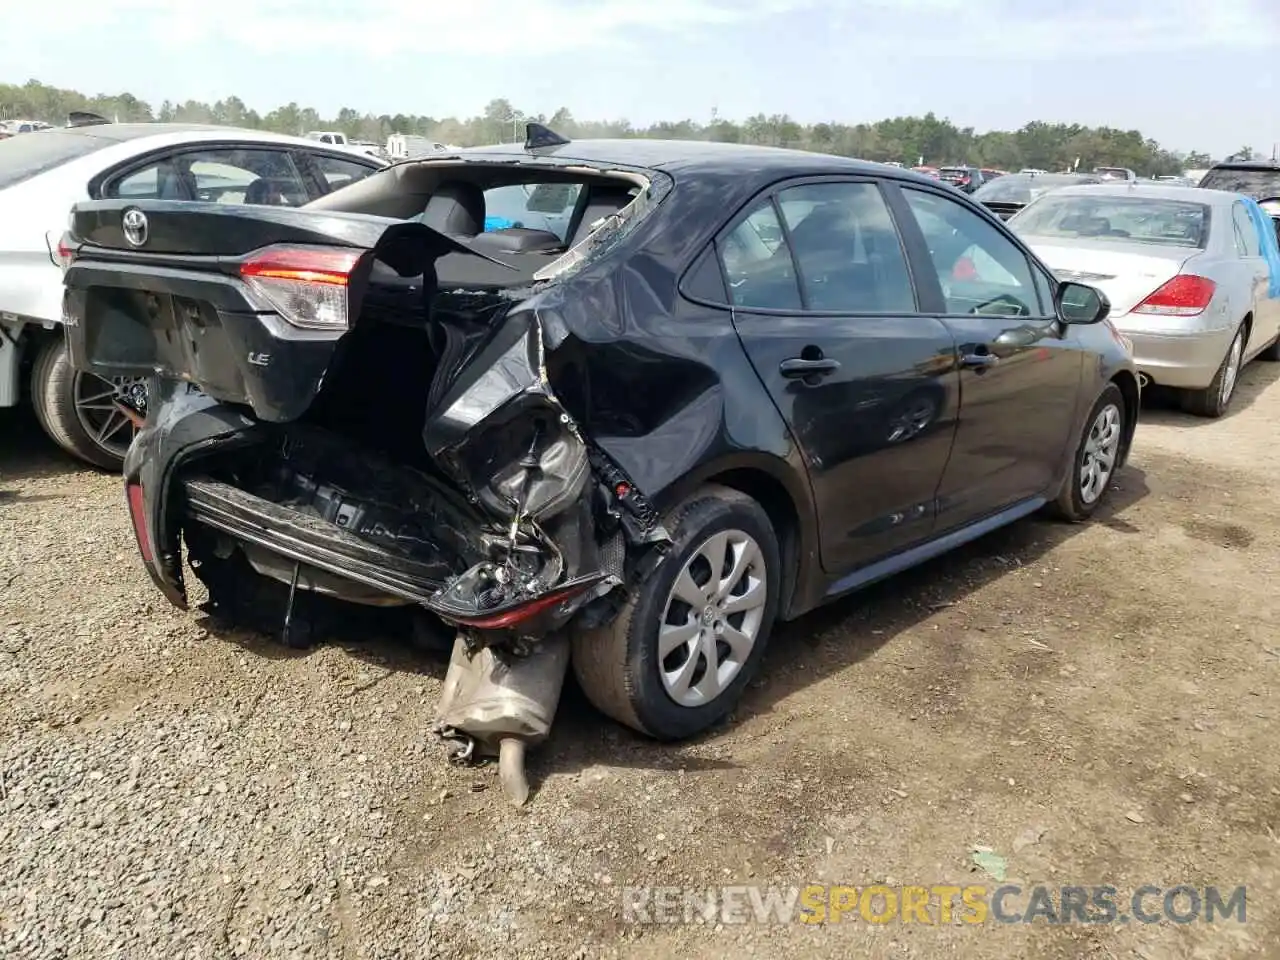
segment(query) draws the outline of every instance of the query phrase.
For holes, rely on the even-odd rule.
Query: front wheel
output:
[[[662,740],[679,740],[701,733],[728,715],[759,667],[776,615],[782,578],[778,539],[763,508],[748,496],[730,488],[708,486],[692,496],[667,519],[674,540],[661,564],[632,594],[615,619],[603,627],[573,632],[573,663],[577,679],[588,699],[603,713],[640,732]]]
[[[105,380],[92,374],[76,371],[71,365],[65,339],[60,337],[44,345],[36,359],[32,375],[32,394],[35,413],[46,434],[63,449],[80,459],[105,470],[120,471],[135,430],[132,419],[119,408],[121,403],[136,409],[145,409],[146,387],[143,378],[121,377]]]
[[[1096,401],[1086,421],[1084,430],[1076,449],[1071,470],[1057,498],[1050,506],[1050,511],[1061,519],[1078,522],[1088,519],[1104,500],[1120,461],[1125,427],[1125,400],[1119,388],[1113,383],[1107,385]]]

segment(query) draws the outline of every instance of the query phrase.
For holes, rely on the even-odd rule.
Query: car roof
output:
[[[900,168],[845,157],[777,147],[689,140],[667,140],[640,138],[577,140],[566,144],[526,151],[518,144],[501,144],[467,148],[459,153],[464,156],[501,155],[526,158],[551,157],[560,160],[574,160],[593,165],[617,164],[630,167],[694,173],[700,169],[718,172],[734,167],[744,173],[781,173],[792,175],[835,173],[882,175],[890,171],[896,176],[913,176]]]
[[[1218,170],[1222,169],[1233,170],[1260,170],[1269,171],[1280,170],[1280,159],[1273,160],[1249,160],[1227,161],[1214,164],[1209,170]]]
[[[1160,183],[1125,182],[1113,183],[1084,184],[1062,187],[1054,191],[1054,196],[1100,195],[1141,197],[1151,199],[1200,203],[1212,206],[1228,206],[1239,198],[1239,194],[1219,190]]]

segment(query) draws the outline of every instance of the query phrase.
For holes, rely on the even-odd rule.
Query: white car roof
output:
[[[1109,183],[1081,184],[1061,187],[1052,191],[1052,196],[1114,196],[1119,195],[1164,200],[1202,203],[1213,207],[1228,206],[1242,195],[1231,192],[1159,183],[1113,181]]]

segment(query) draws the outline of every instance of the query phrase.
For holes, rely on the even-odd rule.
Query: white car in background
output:
[[[72,370],[67,359],[62,328],[62,283],[60,243],[73,203],[90,199],[169,199],[202,202],[299,206],[386,166],[379,158],[306,139],[259,131],[197,125],[97,123],[92,125],[42,130],[0,140],[0,407],[16,406],[28,391],[41,426],[62,448],[88,462],[109,469],[119,469],[139,418],[145,414],[146,385],[137,380],[104,381]]]
[[[1061,279],[1087,284],[1103,291],[1111,301],[1110,320],[1133,344],[1134,357],[1145,382],[1177,389],[1184,409],[1199,416],[1218,417],[1227,411],[1242,366],[1255,357],[1280,361],[1280,300],[1265,253],[1267,239],[1260,232],[1243,195],[1216,190],[1139,183],[1066,186],[1038,198],[1007,222]]]

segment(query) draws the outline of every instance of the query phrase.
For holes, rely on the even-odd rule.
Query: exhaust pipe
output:
[[[526,749],[547,739],[569,666],[570,648],[567,635],[555,634],[533,645],[529,653],[521,655],[488,647],[470,648],[463,633],[455,641],[434,730],[447,740],[462,744],[454,759],[467,762],[496,758],[503,793],[514,806],[523,806],[530,792],[525,766]]]

